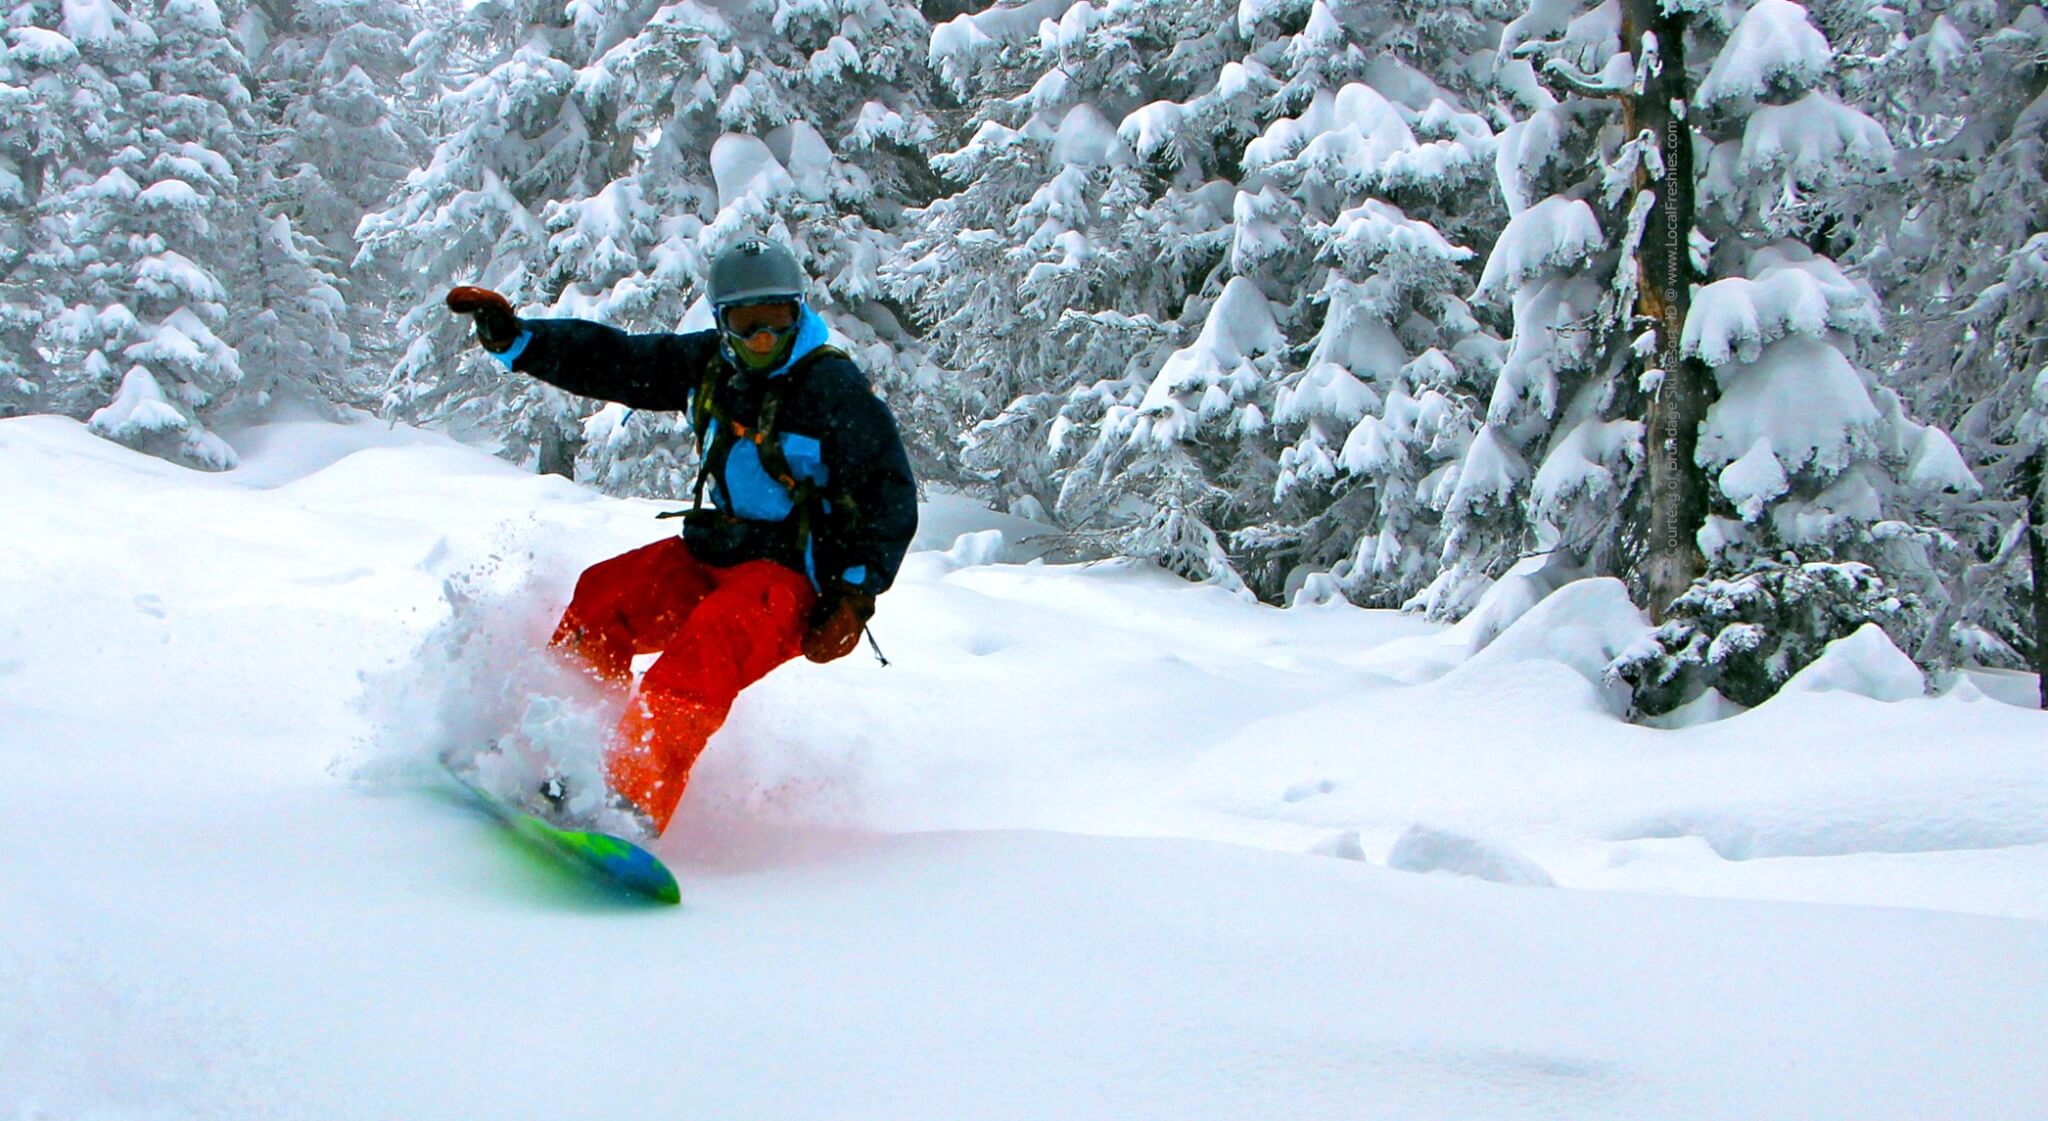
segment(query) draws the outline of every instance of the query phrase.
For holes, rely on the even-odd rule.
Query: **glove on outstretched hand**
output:
[[[508,300],[500,294],[487,288],[471,286],[461,286],[450,289],[446,298],[447,306],[456,313],[472,315],[478,340],[487,351],[502,352],[510,348],[519,337],[522,327]]]
[[[811,614],[810,624],[802,643],[805,656],[813,662],[822,663],[833,661],[853,651],[858,644],[864,625],[874,612],[875,604],[873,596],[861,591],[850,589],[821,598]]]

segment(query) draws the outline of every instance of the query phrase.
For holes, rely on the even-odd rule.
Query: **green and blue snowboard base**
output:
[[[557,858],[576,872],[629,895],[667,904],[681,903],[680,888],[671,871],[652,853],[628,840],[602,832],[564,828],[488,792],[448,765],[447,774],[479,807],[502,824],[520,841]]]

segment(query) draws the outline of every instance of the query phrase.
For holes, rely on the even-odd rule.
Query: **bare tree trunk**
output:
[[[2043,494],[2043,465],[2044,449],[2035,448],[2023,462],[2020,471],[2021,484],[2024,489],[2030,563],[2033,634],[2032,665],[2037,675],[2039,707],[2048,710],[2048,503]]]
[[[571,479],[575,479],[575,465],[583,447],[583,442],[578,435],[557,424],[548,424],[543,429],[537,452],[537,472],[541,474],[552,474]]]
[[[1696,461],[1699,433],[1709,402],[1709,372],[1699,360],[1682,357],[1680,346],[1694,275],[1689,252],[1695,212],[1693,129],[1684,109],[1691,94],[1684,63],[1685,12],[1674,13],[1658,0],[1623,0],[1625,41],[1636,47],[1638,60],[1653,54],[1638,93],[1624,102],[1628,135],[1654,137],[1661,160],[1661,179],[1652,165],[1638,179],[1640,189],[1654,191],[1654,202],[1637,248],[1638,314],[1656,324],[1657,348],[1648,361],[1663,372],[1646,411],[1644,492],[1638,497],[1643,513],[1629,522],[1649,539],[1627,552],[1642,559],[1629,582],[1654,619],[1660,623],[1669,607],[1705,570],[1696,537],[1708,513],[1707,477]]]

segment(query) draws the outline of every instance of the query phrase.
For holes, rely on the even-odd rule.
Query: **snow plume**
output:
[[[551,775],[561,775],[572,793],[571,812],[592,810],[602,789],[600,757],[625,700],[549,649],[548,641],[576,567],[564,559],[544,557],[523,531],[510,531],[486,559],[446,576],[441,596],[449,614],[409,654],[380,672],[366,674],[358,705],[371,728],[352,760],[341,761],[356,781],[376,787],[430,781],[438,759],[473,768],[488,790],[517,798]],[[576,805],[579,791],[594,804]]]

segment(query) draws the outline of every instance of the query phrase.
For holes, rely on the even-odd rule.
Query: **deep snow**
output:
[[[833,1118],[2045,1117],[2048,1092],[2048,750],[2013,674],[1902,701],[1887,650],[1849,643],[1763,708],[1666,732],[1622,724],[1597,667],[1643,628],[1609,582],[1572,582],[1526,609],[1513,585],[1457,629],[1336,605],[1277,611],[1128,565],[1033,562],[1032,526],[938,495],[875,629],[889,656],[783,668],[747,695],[707,755],[662,851],[685,881],[682,910],[627,909],[528,859],[427,779],[435,739],[506,718],[491,683],[518,685],[580,566],[666,533],[658,502],[611,500],[410,429],[296,420],[231,435],[243,466],[208,476],[130,453],[65,420],[0,420],[0,764],[11,794],[0,832],[0,1118],[829,1117]]]

